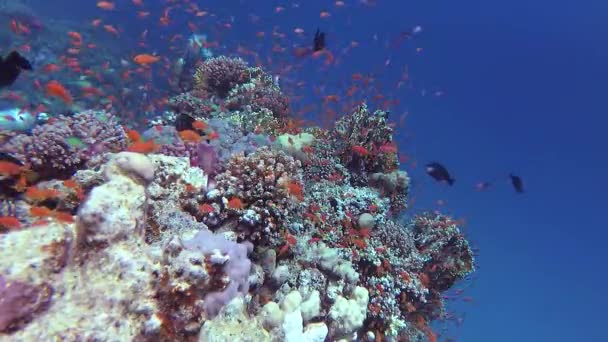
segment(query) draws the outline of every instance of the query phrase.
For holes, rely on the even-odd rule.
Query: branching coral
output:
[[[430,283],[432,288],[438,291],[445,291],[454,285],[456,281],[463,278],[468,274],[474,271],[474,262],[473,253],[468,242],[458,228],[458,222],[447,216],[428,213],[416,217],[412,223],[412,227],[417,247],[419,251],[429,261],[425,265],[425,269],[430,278]]]
[[[199,96],[195,96],[193,92],[187,92],[176,95],[170,98],[168,104],[171,109],[177,113],[188,115],[196,119],[208,119],[212,114],[214,110],[214,106],[210,103],[208,99]]]
[[[280,236],[279,229],[284,229],[289,217],[297,217],[299,210],[302,179],[300,162],[283,152],[274,150],[264,147],[247,156],[242,154],[236,155],[229,161],[225,172],[218,174],[215,179],[217,186],[216,190],[212,192],[212,198],[226,198],[225,207],[220,218],[209,217],[204,221],[216,227],[229,218],[237,218],[243,224],[239,226],[249,231],[243,233],[256,240],[272,233],[276,236]]]
[[[344,164],[355,174],[362,173],[366,173],[381,172],[385,173],[393,171],[398,168],[398,161],[396,155],[396,149],[390,148],[392,141],[393,130],[389,125],[387,112],[379,111],[371,112],[366,105],[361,105],[351,114],[345,116],[338,121],[331,133],[334,148]]]
[[[265,72],[260,68],[248,68],[247,73],[249,81],[241,84],[233,88],[228,95],[226,102],[227,108],[234,110],[249,106],[253,112],[258,112],[263,109],[267,109],[272,113],[274,117],[285,117],[289,111],[289,101],[287,97],[283,95],[279,87],[275,82],[272,76]]]
[[[222,56],[212,58],[207,60],[198,67],[194,75],[195,89],[205,90],[217,95],[222,98],[226,96],[231,89],[238,84],[246,83],[248,74],[246,73],[247,67],[246,62],[239,58],[233,58]]]

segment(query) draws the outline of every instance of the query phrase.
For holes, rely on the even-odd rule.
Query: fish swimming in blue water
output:
[[[0,88],[9,86],[13,84],[16,80],[20,74],[22,70],[33,70],[32,66],[30,62],[16,51],[13,51],[4,58],[0,56]]]
[[[512,174],[510,174],[509,177],[514,188],[517,193],[524,193],[524,191],[523,180],[519,176]]]
[[[315,52],[320,51],[325,49],[325,33],[320,31],[318,28],[317,30],[314,37],[313,44],[313,52]]]
[[[436,180],[442,182],[447,182],[450,186],[454,184],[455,179],[451,177],[449,173],[445,167],[441,164],[436,162],[432,162],[427,164],[425,169],[426,173]]]

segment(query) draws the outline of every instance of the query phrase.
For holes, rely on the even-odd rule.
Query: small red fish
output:
[[[73,103],[73,99],[68,90],[61,84],[57,81],[53,80],[49,82],[48,82],[46,86],[46,89],[47,95],[60,98],[62,100],[67,104],[70,105]]]
[[[60,194],[59,190],[53,189],[41,189],[34,186],[30,186],[26,191],[25,193],[25,197],[33,201],[43,201],[50,198],[55,198],[59,196]]]
[[[147,54],[139,54],[134,57],[133,60],[136,64],[147,66],[147,65],[155,63],[159,61],[159,57],[153,55]]]
[[[97,7],[104,10],[114,10],[115,8],[115,4],[109,1],[100,1],[98,2],[97,3]]]
[[[127,129],[126,132],[127,136],[131,142],[138,142],[142,140],[142,138],[138,131]]]
[[[46,207],[42,206],[32,206],[29,211],[31,216],[36,217],[45,217],[52,216],[53,214],[52,210]]]
[[[9,229],[17,229],[21,227],[21,223],[20,222],[16,217],[10,216],[0,216],[0,226],[2,226]]]
[[[145,154],[151,153],[157,150],[158,147],[153,140],[148,140],[150,141],[138,141],[134,143],[127,148],[127,151]]]
[[[20,34],[19,30],[19,26],[16,20],[14,18],[11,22],[11,29],[14,33],[18,35]]]
[[[179,135],[182,140],[186,142],[200,142],[202,139],[200,135],[194,131],[192,130],[184,130],[180,132],[179,131]]]
[[[366,156],[370,155],[370,153],[365,147],[357,145],[353,146],[352,146],[351,150],[355,153],[360,156]]]
[[[199,206],[200,211],[205,214],[213,213],[214,211],[214,209],[212,205],[206,203]]]
[[[3,176],[14,176],[20,174],[23,169],[23,167],[17,164],[7,161],[0,161],[0,175]]]
[[[208,126],[206,122],[199,120],[197,120],[192,123],[192,127],[198,130],[205,130]]]
[[[119,31],[114,26],[110,25],[104,25],[104,30],[109,33],[113,34],[117,36],[119,35]]]
[[[74,221],[74,216],[67,212],[55,212],[53,216],[54,216],[54,218],[61,222],[68,223],[73,223]]]

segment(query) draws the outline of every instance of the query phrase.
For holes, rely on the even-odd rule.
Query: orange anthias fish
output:
[[[18,175],[23,171],[23,167],[17,164],[11,162],[5,161],[0,161],[0,176],[14,176]]]
[[[31,200],[36,201],[43,201],[50,198],[54,198],[58,197],[60,194],[59,190],[53,189],[41,189],[34,186],[30,186],[26,191],[24,196]]]
[[[76,41],[81,42],[82,42],[82,36],[77,32],[73,31],[69,31],[68,34],[69,37]]]
[[[365,147],[357,145],[353,146],[352,146],[351,150],[360,156],[368,156],[370,153]]]
[[[141,135],[137,131],[129,129],[127,129],[126,132],[128,139],[135,143],[136,142],[141,141],[142,139]]]
[[[53,217],[59,221],[68,223],[72,223],[74,222],[74,218],[73,215],[67,212],[61,212],[55,211]]]
[[[147,65],[158,62],[160,58],[159,57],[148,54],[140,54],[136,56],[133,59],[134,62],[140,65]]]
[[[115,35],[119,35],[119,31],[114,26],[110,25],[104,25],[103,27],[106,32],[107,30],[107,32]]]
[[[105,10],[113,10],[115,7],[114,3],[113,3],[109,1],[101,1],[97,2],[97,7],[102,9]]]
[[[218,132],[216,131],[210,132],[212,133],[207,134],[205,138],[209,140],[214,140],[219,139],[220,136]]]
[[[199,120],[197,120],[192,123],[192,127],[198,130],[205,130],[208,126],[206,122]]]
[[[151,153],[157,150],[158,146],[153,140],[148,140],[150,141],[139,141],[134,143],[127,148],[127,151],[132,152],[140,153],[144,154]]]
[[[61,99],[67,104],[69,105],[73,103],[73,99],[72,97],[66,88],[61,84],[57,81],[53,80],[49,82],[48,82],[46,86],[46,93],[50,96],[57,97]]]
[[[200,135],[194,131],[192,130],[184,130],[180,132],[179,131],[179,135],[183,141],[188,142],[200,142],[202,139]]]
[[[62,222],[70,223],[74,222],[73,215],[67,212],[62,212],[50,209],[46,207],[42,206],[35,206],[30,208],[30,215],[34,217],[51,217],[56,219]]]
[[[21,227],[20,221],[15,217],[11,216],[0,216],[0,226],[2,226],[9,229],[16,229]]]
[[[30,215],[34,217],[48,217],[53,215],[53,211],[50,209],[46,207],[42,206],[35,206],[30,208]]]
[[[68,180],[64,180],[63,183],[64,186],[71,189],[75,189],[79,187],[79,185],[75,180],[71,179],[66,179]]]
[[[48,73],[55,72],[61,69],[62,68],[55,64],[50,63],[52,64],[46,64],[43,68],[43,72]]]

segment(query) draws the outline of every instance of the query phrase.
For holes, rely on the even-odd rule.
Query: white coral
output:
[[[332,321],[331,326],[336,332],[337,334],[344,335],[352,334],[362,326],[367,314],[367,307],[369,300],[369,293],[367,289],[363,287],[357,286],[354,290],[350,300],[340,295],[330,309],[329,316]]]

